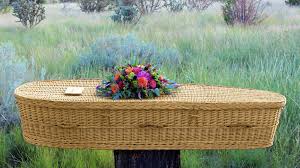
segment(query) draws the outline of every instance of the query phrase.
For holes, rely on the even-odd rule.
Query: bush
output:
[[[137,1],[135,0],[116,0],[118,6],[128,6],[132,5]]]
[[[136,23],[138,22],[140,18],[140,14],[137,8],[134,4],[135,4],[135,0],[117,0],[117,5],[119,6],[115,11],[114,15],[111,16],[111,19],[115,22],[126,24],[127,23]]]
[[[138,10],[133,6],[120,6],[115,10],[115,14],[111,16],[111,19],[115,22],[126,24],[127,23],[137,23],[139,21],[140,17],[138,15]]]
[[[39,4],[44,4],[48,1],[46,0],[37,0],[35,1]],[[14,5],[12,4],[16,2],[19,0],[9,0],[9,4],[12,5]],[[34,0],[32,0],[32,1],[33,1]]]
[[[262,1],[263,0],[226,0],[225,5],[222,7],[224,19],[227,24],[230,25],[240,24],[245,25],[250,25],[259,23],[263,21],[265,17],[264,12],[264,10],[266,6]]]
[[[12,44],[8,43],[3,43],[5,44],[0,44],[0,128],[19,123],[19,119],[18,115],[15,111],[15,100],[13,95],[15,88],[24,82],[29,80],[33,80],[35,75],[35,71],[34,60],[30,63],[24,60],[20,61],[16,61],[17,59],[16,55],[15,50]],[[45,70],[42,70],[41,79],[43,79],[45,74]]]
[[[37,0],[35,1],[39,4],[44,4],[48,1],[46,0]]]
[[[286,4],[292,6],[300,6],[300,0],[289,0],[285,1]]]
[[[10,9],[9,2],[9,0],[0,0],[0,13],[8,13]]]
[[[80,7],[81,11],[89,13],[94,12],[99,12],[104,11],[104,10],[109,4],[109,0],[81,0],[79,1],[80,3]]]
[[[164,4],[167,9],[172,12],[178,12],[182,11],[184,7],[186,4],[184,0],[165,0],[165,4]]]
[[[14,109],[14,100],[13,93],[15,88],[19,85],[22,80],[24,74],[22,74],[24,71],[26,66],[23,64],[16,64],[12,61],[15,57],[15,50],[11,44],[4,44],[0,45],[0,80],[0,126],[1,128],[9,125],[18,123],[18,117],[17,113],[13,113]]]
[[[164,7],[164,3],[163,0],[136,0],[134,4],[137,8],[141,15],[143,15],[147,14],[152,13],[159,10],[163,7]]]
[[[193,10],[199,10],[201,11],[206,9],[215,2],[217,1],[215,0],[187,0],[186,4],[188,9]]]
[[[156,46],[150,43],[145,43],[139,40],[133,35],[124,36],[115,36],[104,38],[99,39],[89,48],[88,52],[83,53],[79,58],[79,62],[72,67],[73,71],[76,75],[82,71],[90,70],[109,69],[117,65],[121,65],[128,63],[132,63],[136,61],[139,63],[152,63],[153,65],[162,66],[160,65],[169,66],[175,66],[181,63],[179,53],[176,49],[166,49],[158,50]]]
[[[33,0],[19,0],[13,3],[13,15],[17,17],[19,20],[16,22],[20,22],[27,28],[32,28],[37,25],[43,20],[45,19],[45,9],[42,5],[42,4],[37,3],[37,1]]]

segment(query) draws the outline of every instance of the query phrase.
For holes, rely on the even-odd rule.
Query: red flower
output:
[[[121,74],[119,72],[115,74],[114,79],[116,81],[119,79]]]
[[[142,88],[147,88],[148,81],[145,77],[141,77],[139,78],[138,79],[138,86]]]
[[[153,80],[150,80],[149,84],[152,89],[155,89],[156,87],[156,81],[152,79]]]
[[[119,86],[115,84],[113,84],[112,86],[111,84],[111,89],[113,94],[114,94],[119,91]]]

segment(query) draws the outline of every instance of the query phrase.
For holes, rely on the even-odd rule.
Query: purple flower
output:
[[[145,71],[142,71],[137,74],[137,78],[139,78],[143,77],[147,79],[149,81],[151,78],[151,74]]]
[[[134,67],[132,71],[137,75],[138,73],[142,71],[142,68],[138,67]]]

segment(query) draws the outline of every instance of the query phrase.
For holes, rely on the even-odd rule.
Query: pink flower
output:
[[[143,70],[139,67],[135,67],[132,69],[132,73],[133,71],[137,76],[138,73],[142,71]]]
[[[152,89],[155,89],[156,87],[156,81],[152,79],[153,80],[150,80],[149,84]]]

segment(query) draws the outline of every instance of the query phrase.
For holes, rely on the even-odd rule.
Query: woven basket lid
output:
[[[272,92],[250,89],[233,88],[227,87],[199,85],[183,84],[171,95],[165,95],[152,99],[145,99],[141,100],[137,99],[133,99],[113,100],[107,97],[97,97],[95,91],[96,86],[102,81],[98,80],[57,80],[55,81],[37,81],[24,84],[19,87],[15,90],[15,96],[19,99],[26,100],[27,103],[33,103],[39,106],[61,108],[71,108],[78,109],[83,108],[106,109],[205,109],[209,110],[232,109],[250,109],[279,108],[285,106],[286,98],[280,94]],[[64,93],[67,87],[84,87],[83,95],[75,96],[65,95]]]

